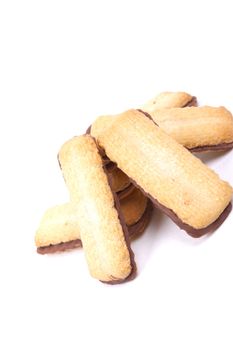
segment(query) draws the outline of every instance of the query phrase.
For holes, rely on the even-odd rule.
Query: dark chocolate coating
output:
[[[193,153],[196,153],[208,151],[223,151],[228,150],[233,148],[233,142],[229,142],[231,143],[224,143],[213,145],[208,145],[200,146],[188,149]]]
[[[196,106],[195,107],[198,105],[197,104],[197,99],[194,95],[191,100],[185,105],[181,108]]]
[[[121,200],[130,195],[133,191],[135,187],[130,182],[129,186],[127,186],[124,190],[117,192],[117,193],[119,200]]]
[[[91,129],[92,125],[91,125],[87,128],[86,133],[87,134],[91,134]]]

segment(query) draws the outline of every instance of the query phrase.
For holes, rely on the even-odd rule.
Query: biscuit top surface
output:
[[[96,138],[98,138],[98,135],[106,130],[111,124],[113,122],[114,116],[106,115],[108,116],[101,116],[97,117],[93,123],[92,122],[91,129],[91,135],[95,137]]]
[[[149,113],[154,111],[155,110],[164,108],[179,107],[183,107],[189,103],[192,100],[193,96],[187,93],[183,92],[163,92],[158,95],[149,101],[141,107],[142,109],[143,110]]]
[[[150,113],[151,117],[155,117],[157,119],[155,120],[164,121],[169,120],[172,118],[179,119],[183,119],[184,121],[187,119],[191,119],[189,120],[195,119],[199,121],[200,123],[203,118],[215,118],[219,119],[220,118],[225,119],[232,120],[232,116],[231,112],[224,107],[221,107],[204,106],[200,107],[193,107],[179,108],[159,109],[152,112]]]
[[[77,209],[79,231],[91,275],[94,277],[104,281],[124,279],[129,275],[132,269],[130,256],[123,230],[115,204],[114,198],[108,182],[107,176],[103,168],[102,160],[94,140],[90,135],[75,137],[63,145],[59,154],[59,159],[65,180],[70,193],[71,202],[75,202]]]
[[[100,146],[104,148],[107,155],[114,162],[147,193],[148,193],[166,207],[174,211],[179,218],[184,222],[197,229],[206,227],[217,219],[230,201],[232,193],[232,189],[229,184],[221,180],[215,172],[210,169],[183,147],[170,137],[160,128],[155,125],[153,121],[146,117],[140,112],[136,110],[130,110],[117,116],[105,133],[101,133],[98,139]]]
[[[57,244],[74,240],[80,239],[80,236],[77,224],[77,211],[76,206],[70,203],[65,203],[67,204],[58,205],[48,209],[44,214],[42,218],[38,229],[35,238],[35,242],[37,247],[46,246],[53,244]]]
[[[205,106],[203,107],[194,107],[178,108],[162,109],[154,111],[150,114],[154,121],[165,131],[176,140],[187,148],[191,148],[199,146],[212,145],[217,145],[223,143],[231,143],[233,140],[233,118],[231,113],[224,107],[213,107]]]

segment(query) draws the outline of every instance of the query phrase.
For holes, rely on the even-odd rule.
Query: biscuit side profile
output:
[[[149,113],[151,113],[158,109],[170,108],[177,107],[182,107],[180,108],[191,106],[195,106],[197,105],[197,101],[196,97],[189,94],[185,92],[163,92],[158,95],[150,100],[142,106],[140,108],[145,111]]]

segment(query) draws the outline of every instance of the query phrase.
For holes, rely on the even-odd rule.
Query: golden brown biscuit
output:
[[[108,116],[102,116],[95,119],[95,120],[90,127],[90,134],[96,138],[97,140],[99,136],[100,135],[104,133],[105,133],[114,121],[115,115],[109,116],[111,115],[106,115]],[[104,155],[104,150],[102,150],[102,155]],[[109,158],[105,155],[105,159],[107,158],[109,161]],[[113,162],[112,164],[114,164]]]
[[[233,118],[231,113],[224,107],[211,107],[205,106],[203,107],[171,108],[156,110],[147,116],[152,118],[164,131],[192,152],[221,151],[233,148]],[[91,134],[98,138],[98,135],[105,132],[110,126],[114,120],[115,116],[111,117],[109,116],[105,118],[101,117],[96,119],[92,125],[91,130]]]
[[[197,102],[196,97],[184,92],[163,92],[158,95],[154,98],[150,100],[145,104],[141,107],[141,109],[149,113],[151,113],[158,109],[170,108],[175,107],[181,107],[196,106]]]
[[[112,191],[105,171],[103,168],[103,163],[95,142],[93,138],[87,135],[75,137],[64,144],[59,153],[59,160],[65,181],[69,191],[71,202],[76,205],[78,218],[77,223],[90,273],[93,277],[105,282],[114,283],[119,283],[127,280],[132,277],[135,270],[134,258],[128,242],[127,229],[120,211],[118,200]]]
[[[77,209],[75,203],[68,203],[56,206],[48,209],[43,216],[35,237],[35,242],[38,249],[38,253],[53,253],[57,251],[63,251],[67,249],[76,248],[81,246],[81,239],[79,231]],[[139,225],[135,226],[140,220],[144,214],[147,208],[149,200],[145,197],[141,191],[132,185],[132,190],[128,196],[124,196],[120,202],[122,213],[130,235],[137,235],[142,232],[141,225],[139,231]],[[143,225],[145,225],[145,218],[143,219]],[[148,220],[149,222],[149,216],[147,214]]]
[[[72,241],[76,241],[76,247],[81,246],[80,234],[79,231],[77,210],[75,204],[76,203],[67,203],[62,205],[58,205],[48,209],[44,214],[39,225],[35,238],[35,243],[37,248],[41,247],[57,245],[57,244],[70,242]]]
[[[151,113],[150,115],[157,124],[168,134],[184,146],[192,151],[219,150],[233,147],[233,118],[231,113],[224,107],[213,107],[205,106],[203,107],[175,108],[157,110]]]
[[[46,231],[43,231],[41,225],[39,228],[36,235],[37,249],[38,254],[48,254],[67,251],[67,250],[81,247],[82,243],[80,237],[80,235],[77,228],[76,234],[78,238],[71,240],[66,241],[67,237],[66,237],[64,232],[68,231],[69,226],[69,221],[70,217],[69,216],[66,218],[66,225],[68,228],[65,228],[65,231],[63,230],[65,222],[60,222],[60,225],[54,220],[49,223],[49,219],[47,216],[47,224]],[[148,225],[150,221],[153,210],[153,206],[150,200],[148,200],[146,208],[144,212],[138,221],[132,225],[128,226],[128,230],[130,239],[134,239],[143,233]],[[58,243],[50,244],[49,236],[53,237],[56,231],[55,231],[57,227],[62,230],[58,240],[57,238]],[[50,208],[47,212],[52,212],[54,208]],[[44,236],[48,237],[45,244]],[[41,241],[42,245],[39,245]],[[45,229],[45,222],[44,227]]]
[[[130,180],[127,176],[126,174],[125,174],[112,162],[109,159],[105,154],[105,153],[100,150],[103,163],[106,167],[105,168],[107,171],[109,175],[111,182],[111,187],[114,192],[118,192],[123,190],[130,185]],[[106,123],[111,122],[111,116],[102,116],[98,117],[98,122],[95,126],[96,130],[96,132],[98,132],[97,128],[99,128],[101,133],[104,130]],[[92,126],[91,124],[86,131],[86,134],[90,135]]]
[[[107,156],[123,171],[131,178],[136,185],[144,191],[153,202],[176,222],[180,227],[184,229],[190,234],[197,237],[218,227],[228,214],[230,210],[230,202],[232,194],[232,187],[226,182],[221,180],[217,174],[195,157],[181,145],[168,135],[151,120],[138,110],[130,110],[114,118],[106,131],[97,135],[99,145],[105,150]]]

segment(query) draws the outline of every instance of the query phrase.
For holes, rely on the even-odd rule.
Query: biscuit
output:
[[[184,92],[163,92],[158,95],[154,98],[148,101],[147,103],[140,107],[143,110],[149,113],[151,113],[158,109],[170,108],[175,107],[181,107],[195,106],[197,105],[197,101],[196,97]]]
[[[154,204],[168,215],[179,226],[193,236],[198,237],[217,228],[230,212],[231,206],[230,202],[232,194],[232,188],[228,183],[220,179],[218,175],[190,153],[190,152],[168,135],[151,120],[138,110],[130,110],[113,118],[109,126],[105,132],[96,135],[99,146],[103,148],[106,154],[122,171],[126,173],[133,183],[137,186],[152,200]]]
[[[155,122],[168,134],[181,144],[193,152],[198,152],[210,150],[225,150],[233,147],[233,118],[231,113],[224,107],[211,107],[205,106],[203,107],[175,108],[157,110],[151,113],[150,115]]]
[[[80,237],[78,227],[74,235],[74,239],[68,240],[66,233],[73,224],[69,222],[70,216],[65,217],[63,214],[65,221],[59,223],[59,211],[55,214],[56,210],[54,206],[53,208],[48,209],[43,218],[36,234],[36,238],[37,252],[40,254],[47,254],[67,251],[68,250],[77,248],[82,247],[82,243]],[[143,233],[148,225],[150,221],[153,210],[152,202],[148,199],[145,211],[144,212],[137,222],[129,226],[127,226],[130,239],[134,239]],[[55,241],[56,243],[51,243],[52,241],[54,242],[53,238],[56,233],[58,237]],[[55,232],[58,228],[60,231],[59,235]],[[49,218],[54,215],[54,220]],[[68,202],[66,205],[72,206]]]
[[[171,108],[156,110],[150,114],[142,110],[139,110],[151,119],[169,135],[192,152],[221,151],[233,148],[233,118],[231,113],[224,107],[211,107],[205,106],[203,107]],[[102,117],[96,119],[92,125],[91,130],[91,134],[98,138],[98,135],[105,132],[110,126],[114,120],[115,116],[111,117],[109,116],[104,118]],[[105,159],[109,159],[108,158],[105,154]]]
[[[58,205],[48,209],[44,214],[42,218],[35,236],[35,243],[38,248],[42,247],[53,246],[62,243],[66,243],[75,241],[75,247],[81,246],[81,241],[79,231],[78,220],[77,215],[77,211],[75,203],[65,203],[67,204]]]
[[[70,201],[76,206],[78,219],[77,223],[85,255],[90,273],[94,277],[104,282],[113,283],[118,283],[126,281],[134,277],[136,267],[134,261],[134,256],[129,245],[127,228],[120,210],[119,203],[117,197],[111,189],[107,175],[102,162],[101,156],[94,140],[90,135],[84,135],[79,137],[75,137],[64,144],[59,153],[59,161],[70,196]]]
[[[79,231],[77,209],[74,203],[68,203],[56,206],[48,209],[43,216],[35,237],[35,241],[38,253],[53,253],[57,251],[63,251],[68,249],[80,247],[82,245]],[[123,196],[122,200],[120,200],[121,210],[127,226],[128,226],[129,235],[137,235],[143,232],[141,228],[147,221],[145,217],[145,213],[147,209],[149,200],[143,194],[140,190],[131,185],[132,189],[128,196]],[[144,218],[141,223],[140,221],[144,214]],[[140,227],[136,224],[140,222]]]
[[[110,175],[112,188],[113,191],[118,192],[123,190],[130,185],[130,180],[127,176],[127,175],[122,172],[119,168],[117,168],[115,163],[111,162],[104,152],[101,152],[101,154],[102,160],[109,175]],[[105,128],[105,123],[109,122],[110,121],[111,123],[111,117],[109,120],[109,116],[100,116],[98,119],[99,122],[96,124],[96,128],[100,128],[100,132],[103,132],[104,126]],[[86,131],[86,134],[91,134],[91,130],[92,126],[91,124]],[[98,132],[98,130],[95,131]]]

